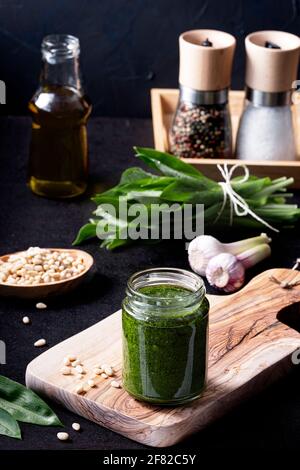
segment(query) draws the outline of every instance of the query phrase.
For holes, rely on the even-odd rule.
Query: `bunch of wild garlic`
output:
[[[137,167],[132,167],[124,171],[118,185],[105,192],[95,195],[92,199],[98,207],[89,222],[81,228],[73,244],[79,244],[87,239],[99,236],[97,225],[101,220],[103,233],[106,231],[105,224],[107,215],[102,211],[100,206],[104,203],[112,204],[117,208],[120,200],[126,200],[128,205],[139,203],[146,205],[150,214],[152,204],[171,204],[178,203],[182,206],[186,203],[199,204],[204,204],[204,216],[206,230],[211,226],[227,226],[232,222],[232,226],[243,226],[247,228],[262,228],[261,223],[250,215],[239,216],[235,214],[231,221],[231,209],[229,200],[224,208],[224,192],[220,184],[205,176],[194,167],[169,154],[157,151],[153,149],[135,147],[136,156],[157,173],[147,172]],[[287,199],[294,195],[286,192],[286,188],[293,182],[293,178],[280,177],[272,181],[269,177],[261,178],[251,176],[246,180],[241,177],[235,177],[231,179],[231,187],[246,203],[252,212],[259,218],[276,227],[293,227],[300,217],[300,210],[296,204],[287,204]],[[111,234],[106,234],[101,246],[112,250],[116,248],[133,242],[132,240],[122,237],[122,233],[127,230],[132,221],[122,220],[116,211],[116,217],[109,216],[107,224],[115,226],[116,230]],[[151,230],[151,218],[149,215],[149,224],[147,228]]]

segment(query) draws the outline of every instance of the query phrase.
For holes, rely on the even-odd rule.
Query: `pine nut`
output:
[[[105,379],[109,378],[107,377],[109,376],[105,373],[101,373],[101,377]]]
[[[72,362],[76,360],[77,360],[77,356],[73,354],[68,354],[66,357],[68,358],[70,362]]]
[[[88,392],[91,388],[89,384],[88,383],[84,383],[86,384],[83,384],[83,390],[84,392]]]
[[[120,383],[118,381],[112,380],[110,385],[115,388],[120,388]]]
[[[30,320],[28,316],[24,316],[22,320],[24,324],[29,324],[30,322]]]
[[[102,373],[102,369],[100,368],[94,368],[93,371],[95,375],[100,375]]]
[[[76,431],[80,431],[81,427],[79,423],[74,422],[72,425],[72,428]]]
[[[41,339],[37,340],[34,344],[35,347],[42,347],[46,345],[46,340],[44,339]]]
[[[83,367],[81,365],[77,365],[75,368],[76,371],[80,374],[81,374],[85,373]]]
[[[90,379],[89,379],[87,383],[88,383],[88,384],[91,388],[95,387],[95,383],[94,380]]]
[[[39,309],[46,309],[47,307],[47,305],[45,303],[41,302],[40,302],[36,304],[36,308]]]
[[[71,363],[68,357],[65,357],[63,360],[64,365],[67,366],[71,365]]]
[[[72,371],[71,373],[71,368],[66,366],[64,366],[61,370],[62,374],[65,375],[71,375]]]
[[[73,360],[75,361],[71,360],[72,364],[72,367],[75,367],[81,365],[81,361],[79,360]]]
[[[34,270],[38,272],[43,271],[43,267],[41,265],[37,264],[36,266],[35,264]]]
[[[57,438],[61,441],[67,441],[69,438],[69,434],[65,432],[58,432],[57,434]]]
[[[75,388],[75,392],[78,394],[80,394],[84,393],[83,385],[79,384],[81,385],[79,385]]]
[[[107,367],[104,369],[104,373],[108,376],[110,377],[113,376],[114,372],[113,374],[113,371],[111,367]]]

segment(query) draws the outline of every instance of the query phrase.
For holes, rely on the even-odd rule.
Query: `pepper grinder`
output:
[[[232,136],[230,115],[228,105],[228,90],[230,86],[232,65],[236,41],[232,35],[221,31],[213,30],[191,30],[180,35],[179,40],[180,59],[179,76],[179,83],[180,93],[179,100],[169,135],[170,151],[180,157],[196,158],[203,157],[227,157],[232,155]]]
[[[236,145],[236,157],[243,160],[293,160],[297,159],[296,144],[291,106],[292,90],[292,85],[297,75],[300,41],[299,37],[289,33],[278,31],[260,31],[248,35],[245,40],[246,53],[247,57],[246,72],[245,108],[240,121]]]

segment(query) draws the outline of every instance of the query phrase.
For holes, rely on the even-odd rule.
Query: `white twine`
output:
[[[270,229],[276,232],[280,231],[274,227],[267,222],[250,209],[249,205],[246,202],[232,187],[231,182],[234,173],[237,168],[241,168],[244,172],[243,178],[241,178],[240,183],[244,183],[248,180],[250,175],[247,166],[243,164],[235,164],[229,170],[227,164],[221,165],[218,164],[217,166],[224,180],[218,183],[221,187],[223,191],[223,202],[220,210],[214,222],[215,224],[222,214],[226,206],[227,200],[229,200],[230,206],[230,225],[232,225],[234,215],[239,216],[244,216],[249,215],[256,220]]]

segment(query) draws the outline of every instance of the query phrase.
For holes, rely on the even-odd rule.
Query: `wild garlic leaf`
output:
[[[73,245],[78,245],[84,241],[88,239],[96,237],[96,225],[92,223],[88,223],[81,227],[75,239],[72,244]]]
[[[173,156],[166,153],[157,151],[153,149],[147,148],[135,147],[136,156],[142,160],[151,167],[161,172],[166,176],[176,177],[182,180],[190,183],[194,182],[196,184],[203,186],[213,187],[216,183],[206,177],[194,167]]]
[[[8,412],[3,409],[0,408],[0,434],[3,435],[14,438],[19,439],[21,439],[21,431],[18,423]]]
[[[24,386],[14,381],[3,376],[0,376],[0,409],[7,411],[15,420],[35,424],[50,426],[62,426],[61,422],[54,412],[51,409],[36,393]]]
[[[156,176],[148,172],[147,172],[139,167],[130,167],[123,172],[121,176],[120,183],[118,184],[123,184],[130,183],[134,181],[139,180],[146,178],[156,179]]]

